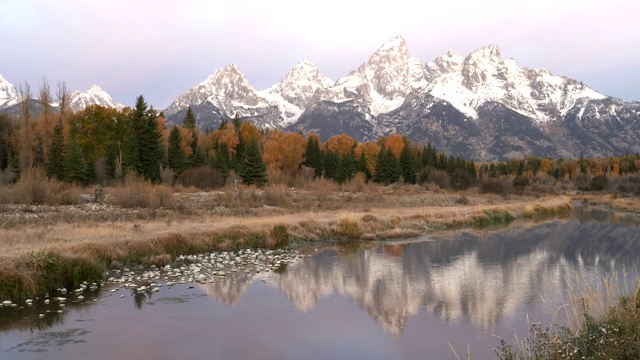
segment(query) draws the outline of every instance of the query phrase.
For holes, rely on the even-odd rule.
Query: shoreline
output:
[[[94,282],[102,280],[105,271],[118,266],[134,264],[164,266],[180,255],[237,250],[245,248],[267,248],[274,249],[287,247],[292,243],[310,243],[322,241],[346,239],[361,240],[382,240],[414,237],[438,230],[486,227],[492,225],[509,223],[517,219],[545,219],[572,212],[571,198],[567,196],[549,196],[538,199],[522,198],[500,202],[492,198],[488,200],[475,200],[469,205],[425,206],[407,206],[385,203],[383,207],[344,207],[346,209],[297,212],[287,211],[283,213],[263,206],[258,215],[227,215],[207,214],[143,220],[60,222],[49,221],[45,215],[33,223],[19,224],[7,229],[0,229],[0,250],[2,261],[0,268],[0,298],[8,299],[34,296],[60,287],[77,285],[83,281]],[[52,214],[56,214],[56,207],[52,207]],[[454,197],[460,194],[447,194]]]

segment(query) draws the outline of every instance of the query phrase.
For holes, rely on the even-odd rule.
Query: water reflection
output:
[[[390,334],[397,337],[402,334],[408,318],[422,311],[427,311],[448,322],[467,321],[486,331],[495,332],[502,322],[507,321],[524,312],[539,313],[544,309],[547,313],[560,306],[567,279],[603,277],[605,273],[634,269],[640,244],[637,240],[638,225],[582,220],[565,222],[551,222],[530,227],[518,226],[492,233],[463,232],[445,239],[424,238],[417,241],[379,245],[369,249],[344,249],[337,245],[323,250],[299,263],[290,265],[286,272],[263,277],[263,281],[278,287],[301,313],[310,311],[319,300],[335,293],[348,297],[367,311],[376,322]],[[232,306],[247,289],[253,279],[253,275],[246,275],[202,286],[211,297]]]
[[[95,347],[117,332],[123,341],[132,337],[139,339],[164,339],[184,331],[200,341],[189,342],[182,348],[171,342],[157,351],[187,351],[235,345],[242,349],[230,348],[227,358],[251,358],[256,356],[231,356],[250,349],[243,345],[250,342],[259,343],[267,337],[277,335],[270,346],[282,350],[275,358],[283,358],[293,342],[300,345],[301,353],[313,352],[316,338],[326,340],[328,334],[337,334],[332,345],[344,350],[351,347],[341,343],[344,334],[361,336],[365,348],[376,345],[386,349],[409,347],[404,358],[415,358],[435,343],[442,346],[442,354],[449,354],[448,342],[479,343],[488,343],[487,334],[511,335],[516,331],[524,336],[528,326],[522,320],[525,313],[530,314],[533,321],[542,321],[560,306],[567,280],[579,277],[596,278],[625,268],[636,274],[636,259],[640,251],[638,217],[597,212],[579,213],[568,222],[551,222],[528,226],[512,226],[503,230],[488,232],[465,231],[390,243],[332,244],[276,272],[261,273],[233,272],[201,285],[190,283],[162,287],[158,293],[136,291],[132,288],[121,288],[112,294],[108,287],[85,295],[87,300],[80,302],[71,297],[63,314],[47,313],[45,319],[38,319],[38,313],[60,309],[59,304],[44,305],[40,298],[31,309],[0,309],[0,347],[16,344],[32,344],[27,332],[40,333],[35,340],[59,336],[65,344],[68,338],[85,339]],[[342,332],[346,323],[356,323],[351,332]],[[67,332],[81,327],[91,333]],[[47,346],[34,345],[37,352]],[[56,358],[66,358],[66,352]]]

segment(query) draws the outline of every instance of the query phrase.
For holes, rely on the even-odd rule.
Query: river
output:
[[[454,359],[454,351],[463,359],[470,348],[472,359],[494,359],[500,336],[510,342],[526,335],[532,321],[546,324],[563,321],[563,313],[557,310],[568,300],[568,284],[576,281],[594,284],[608,274],[618,273],[623,286],[632,284],[638,273],[637,260],[640,253],[638,216],[625,216],[602,211],[579,211],[571,219],[532,224],[517,223],[503,229],[471,230],[432,234],[409,240],[374,243],[328,243],[302,251],[297,259],[275,271],[249,272],[240,271],[213,278],[203,284],[189,281],[169,286],[158,280],[158,292],[138,291],[110,283],[94,291],[86,290],[81,301],[69,293],[63,308],[56,299],[61,294],[51,294],[47,306],[43,297],[34,300],[34,306],[0,307],[0,359],[9,359],[238,359]]]

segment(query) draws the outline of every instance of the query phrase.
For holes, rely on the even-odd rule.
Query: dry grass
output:
[[[65,183],[52,179],[48,179],[43,169],[37,168],[32,168],[24,171],[17,183],[10,187],[0,188],[0,203],[8,203],[28,205],[64,205],[79,204],[82,202],[81,193],[81,189]]]
[[[466,226],[478,226],[480,217],[489,223],[503,221],[500,214],[517,218],[525,216],[529,204],[535,209],[568,207],[569,198],[556,197],[534,200],[530,197],[513,197],[507,200],[498,195],[480,195],[474,192],[454,193],[425,191],[417,186],[384,187],[357,183],[341,186],[322,180],[314,181],[318,188],[299,189],[280,184],[262,188],[231,186],[215,192],[194,192],[174,193],[174,189],[164,185],[153,185],[130,176],[121,187],[105,189],[107,199],[105,204],[86,204],[70,206],[44,206],[4,205],[0,207],[0,252],[3,263],[10,263],[24,254],[46,251],[57,256],[72,254],[88,264],[89,269],[129,263],[165,264],[177,255],[247,247],[282,247],[293,241],[318,241],[340,237],[352,239],[377,239],[416,236],[427,230]],[[28,283],[27,279],[4,268],[0,272],[0,279]],[[20,290],[28,293],[36,287],[26,286]],[[466,205],[461,204],[459,199],[464,194]]]
[[[532,324],[529,336],[523,339],[516,338],[515,345],[510,345],[503,338],[496,352],[500,359],[637,359],[640,355],[640,294],[639,279],[631,280],[626,273],[614,273],[596,281],[581,278],[573,279],[565,279],[568,289],[562,306],[555,311],[553,323],[544,328],[538,323]]]

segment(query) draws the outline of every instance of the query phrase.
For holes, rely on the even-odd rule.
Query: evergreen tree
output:
[[[478,178],[477,171],[475,164],[473,161],[468,161],[467,164],[466,169],[471,178],[475,181]]]
[[[97,182],[97,171],[96,167],[95,162],[91,161],[89,161],[84,165],[86,165],[84,171],[84,183],[82,183],[86,186],[94,184]]]
[[[161,167],[164,156],[164,149],[161,143],[161,134],[158,128],[157,119],[157,115],[154,109],[148,110],[143,96],[139,96],[136,100],[135,108],[128,122],[128,127],[124,142],[123,167],[123,171],[134,171],[143,176],[145,179],[155,183],[160,182]]]
[[[196,127],[196,120],[194,115],[190,106],[188,106],[185,117],[183,122],[184,126],[184,128],[188,129],[193,132],[195,131]]]
[[[374,177],[374,182],[380,183],[386,185],[388,185],[398,181],[401,174],[401,170],[400,165],[398,160],[393,153],[393,152],[390,148],[385,151],[383,148],[379,153],[376,163],[376,171]]]
[[[9,162],[9,166],[10,170],[13,174],[12,182],[14,182],[14,183],[18,181],[21,175],[21,169],[22,171],[20,160],[20,154],[17,148],[13,148],[11,152],[11,157]]]
[[[417,164],[415,155],[412,150],[411,146],[405,145],[402,151],[400,156],[399,163],[401,170],[401,175],[403,176],[405,183],[414,184],[416,183]]]
[[[174,180],[178,177],[180,173],[184,170],[185,166],[185,154],[183,149],[181,145],[182,137],[179,129],[177,126],[173,126],[170,132],[168,141],[167,160],[167,164],[170,169],[174,172]]]
[[[335,176],[335,180],[340,184],[350,180],[355,176],[357,169],[357,165],[352,151],[347,151],[339,160],[338,167]]]
[[[133,111],[127,121],[126,132],[124,137],[122,166],[123,174],[129,171],[133,171],[139,174],[143,174],[141,159],[143,137],[146,127],[145,117],[147,109],[147,105],[143,96],[138,96],[136,99],[136,103]]]
[[[219,171],[226,178],[229,174],[230,169],[231,171],[231,164],[230,157],[228,149],[228,145],[225,143],[221,143],[218,148],[211,160],[210,166],[214,169]]]
[[[46,167],[47,176],[50,178],[55,178],[59,180],[63,180],[64,176],[65,146],[64,142],[63,125],[60,123],[54,127],[53,139],[48,152]]]
[[[306,147],[305,158],[304,164],[308,167],[313,168],[315,177],[319,177],[322,173],[323,164],[322,163],[322,153],[318,139],[316,136],[310,136],[307,141]]]
[[[236,131],[239,131],[242,121],[241,123],[240,113],[238,112],[237,112],[236,113],[232,121],[232,122],[235,127]]]
[[[192,155],[189,159],[187,166],[189,168],[196,168],[202,166],[206,164],[206,158],[203,151],[198,145],[198,135],[197,131],[192,131],[193,139],[190,145],[192,151]]]
[[[116,179],[116,174],[118,155],[116,144],[110,143],[106,151],[105,158],[105,162],[106,178],[110,181]]]
[[[163,147],[161,141],[162,136],[158,128],[157,119],[157,114],[153,110],[146,113],[144,118],[145,128],[144,136],[141,137],[140,150],[140,162],[142,165],[142,175],[148,180],[154,183],[159,183],[161,180],[161,166],[163,161],[164,155]]]
[[[64,181],[71,183],[80,184],[84,184],[86,180],[85,175],[85,165],[82,152],[76,141],[72,140],[65,158],[64,165]]]
[[[324,156],[323,166],[324,176],[327,179],[335,179],[336,174],[339,163],[339,157],[337,153],[328,150]]]
[[[238,174],[244,183],[248,185],[253,184],[260,186],[264,185],[267,181],[266,166],[262,158],[260,151],[259,146],[257,141],[253,141],[247,146],[242,163],[241,162],[239,172]]]
[[[371,180],[372,176],[372,175],[367,165],[366,161],[366,157],[364,153],[365,152],[362,152],[357,162],[357,171],[363,173],[367,182]]]

